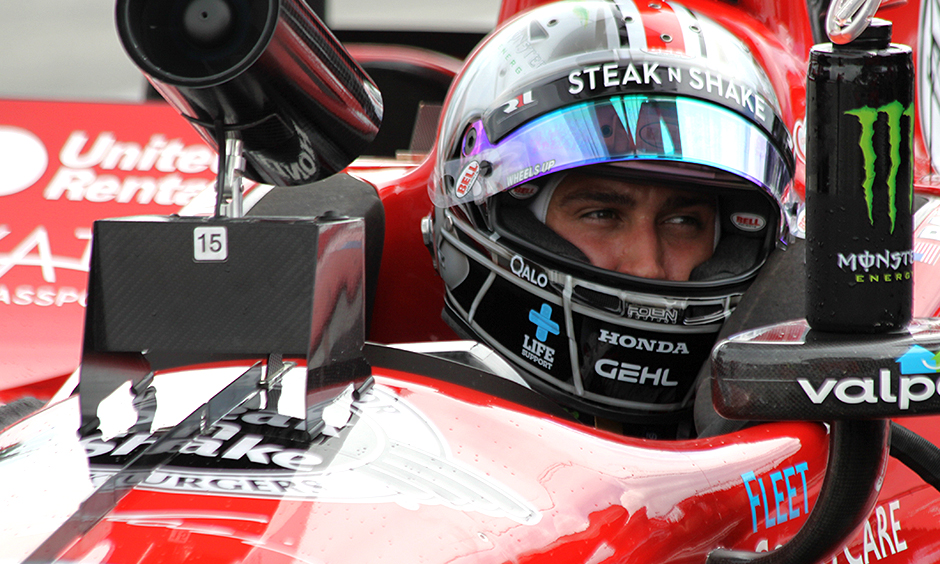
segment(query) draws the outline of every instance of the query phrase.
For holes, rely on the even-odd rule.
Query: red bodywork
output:
[[[716,438],[660,443],[597,431],[477,390],[376,365],[376,391],[357,406],[359,435],[342,435],[306,452],[342,452],[314,468],[292,472],[211,467],[194,452],[211,446],[214,461],[231,460],[250,452],[243,444],[261,449],[253,456],[275,460],[281,445],[300,446],[276,439],[292,423],[270,411],[239,410],[160,464],[136,475],[138,486],[124,491],[100,490],[60,532],[56,550],[33,555],[66,561],[147,562],[384,562],[700,562],[716,546],[763,552],[786,542],[803,524],[817,497],[826,465],[828,438],[824,426],[807,423],[766,424]],[[940,500],[935,491],[892,460],[877,506],[855,540],[843,547],[831,562],[935,562],[940,550],[935,514]],[[85,440],[93,475],[108,475],[102,454],[126,454],[141,441],[137,434],[103,441]],[[228,430],[236,437],[217,450],[211,441]],[[42,437],[24,432],[18,437],[24,448]],[[929,431],[930,420],[907,422],[917,432]],[[45,411],[47,418],[68,410],[68,401]],[[80,515],[103,511],[98,519]],[[43,494],[54,499],[56,490]]]
[[[630,439],[594,430],[477,390],[389,368],[376,367],[377,387],[411,405],[434,428],[449,463],[481,480],[491,480],[529,505],[530,517],[508,516],[471,497],[443,503],[432,487],[420,503],[332,500],[291,494],[289,482],[243,482],[240,491],[200,491],[216,475],[206,468],[194,469],[189,482],[177,476],[176,489],[138,485],[54,556],[69,561],[186,562],[701,562],[710,549],[770,550],[793,536],[814,504],[826,463],[828,434],[817,424],[768,424],[721,437],[669,443]],[[46,398],[79,362],[91,222],[102,217],[175,213],[214,177],[214,160],[193,130],[168,106],[2,101],[0,119],[6,132],[34,134],[46,149],[48,163],[33,184],[0,196],[0,403],[31,393]],[[385,247],[369,340],[386,343],[450,340],[456,337],[440,318],[444,291],[422,239],[419,222],[432,210],[426,191],[434,160],[357,161],[347,171],[376,185],[386,211]],[[797,148],[797,184],[802,189],[805,159],[801,131],[805,109],[805,64],[813,39],[803,3],[744,1],[733,4],[691,0],[683,3],[709,14],[748,42],[776,87]],[[876,510],[832,563],[940,562],[940,495],[892,458]],[[940,315],[940,272],[935,260],[916,263],[915,317]],[[380,47],[359,47],[352,52],[360,60],[390,59],[447,74],[458,72],[456,65],[430,54]],[[919,5],[910,3],[880,12],[895,23],[894,41],[918,46]],[[918,120],[915,172],[917,191],[931,196],[939,193]],[[935,210],[917,224],[915,243],[932,252],[940,212]],[[940,438],[936,416],[903,420],[903,424],[938,445]],[[499,21],[541,2],[504,0]],[[46,412],[68,409],[61,403]]]
[[[0,401],[14,399],[36,384],[41,396],[53,387],[39,382],[65,376],[77,366],[79,358],[89,230],[95,218],[175,213],[214,177],[215,158],[206,156],[204,144],[188,124],[164,104],[126,105],[20,101],[0,102],[0,124],[38,136],[47,151],[48,163],[35,183],[17,192],[0,192],[3,212],[0,235],[0,361]],[[434,162],[430,159],[359,160],[348,171],[375,184],[386,208],[386,244],[370,340],[385,343],[453,339],[454,334],[440,319],[444,293],[420,234],[420,219],[431,212],[426,186]],[[694,1],[685,3],[708,14],[748,42],[779,92],[785,121],[790,125],[797,153],[797,188],[802,191],[805,160],[802,129],[805,112],[805,65],[812,40],[805,8],[799,3],[746,2],[730,6],[722,2]],[[448,77],[460,71],[457,61],[433,53],[393,47],[363,45],[350,48],[356,58],[362,62],[393,61]],[[916,263],[915,316],[934,316],[940,311],[940,284],[936,264]],[[883,10],[879,15],[894,21],[894,41],[918,46],[919,4],[909,3]],[[933,194],[940,191],[940,183],[934,179],[919,120],[916,124],[915,185],[919,192]],[[500,14],[501,20],[526,8],[546,2],[505,1]],[[918,226],[926,244],[930,241],[929,219]],[[102,155],[93,150],[100,138]]]

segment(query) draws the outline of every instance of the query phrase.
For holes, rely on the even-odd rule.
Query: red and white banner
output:
[[[214,183],[217,156],[172,108],[158,103],[139,105],[20,101],[0,101],[0,390],[18,387],[71,372],[79,363],[92,223],[99,218],[175,213]]]

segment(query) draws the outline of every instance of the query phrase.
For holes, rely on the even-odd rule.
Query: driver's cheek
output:
[[[703,239],[671,241],[664,244],[664,264],[666,272],[666,279],[672,281],[688,281],[693,270],[708,259],[712,253],[711,243]]]

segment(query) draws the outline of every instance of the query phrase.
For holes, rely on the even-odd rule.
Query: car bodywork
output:
[[[33,123],[46,102],[4,102],[4,123],[36,134],[57,158],[33,182],[2,198],[25,212],[3,220],[5,228],[0,300],[14,321],[4,324],[4,348],[22,351],[15,364],[28,367],[7,384],[7,399],[46,388],[53,397],[44,408],[0,433],[0,458],[5,516],[0,526],[4,560],[138,562],[178,560],[249,562],[421,561],[426,562],[702,562],[714,548],[769,552],[796,536],[818,502],[831,456],[830,430],[813,422],[771,422],[715,437],[673,442],[637,440],[585,427],[526,387],[503,361],[477,344],[439,341],[454,337],[439,318],[443,297],[419,228],[430,208],[426,188],[433,160],[402,153],[395,159],[360,159],[345,169],[346,175],[375,188],[384,211],[383,253],[372,299],[360,271],[347,266],[369,258],[343,254],[366,241],[355,221],[312,222],[318,249],[307,266],[316,269],[317,283],[310,293],[313,323],[302,334],[322,345],[321,355],[292,350],[283,358],[258,349],[252,358],[225,358],[183,367],[136,355],[111,357],[88,328],[83,342],[79,327],[109,296],[107,266],[91,267],[91,220],[105,216],[158,212],[189,204],[214,175],[204,144],[168,107],[55,103],[57,109],[87,123],[87,130],[48,122],[42,131]],[[938,562],[937,491],[893,458],[883,467],[876,499],[849,538],[816,531],[834,542],[831,562]],[[806,154],[801,153],[806,55],[819,26],[801,3],[715,3],[693,2],[748,41],[784,96],[784,116],[797,141],[797,184],[802,188]],[[921,60],[914,187],[924,200],[915,217],[915,318],[935,318],[940,307],[936,280],[938,205],[932,162],[934,97],[931,80],[933,3],[887,7],[881,14],[896,21],[895,40],[917,45]],[[408,72],[447,78],[459,71],[453,61],[425,53],[365,47],[351,51],[366,69],[401,66]],[[937,443],[935,415],[903,419],[905,427]],[[51,225],[52,206],[67,206],[68,223]],[[506,19],[529,3],[506,1],[500,17]],[[80,355],[85,365],[52,395]],[[259,207],[268,193],[263,187],[255,189]],[[127,224],[100,222],[101,230]],[[154,296],[169,288],[153,283]],[[84,282],[90,267],[95,287]]]

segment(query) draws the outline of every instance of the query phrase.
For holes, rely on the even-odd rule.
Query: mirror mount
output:
[[[243,216],[243,189],[242,180],[245,170],[244,143],[237,132],[228,130],[221,133],[219,141],[219,172],[216,182],[216,193],[215,216],[220,217],[238,218]]]

